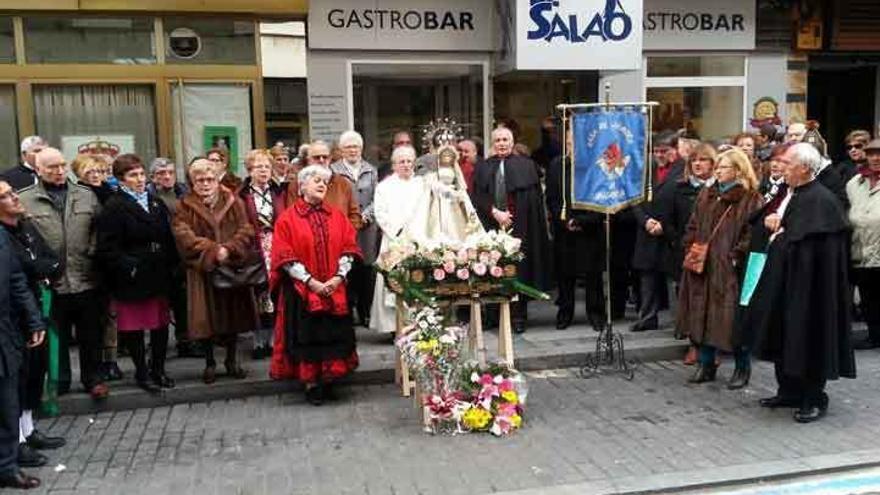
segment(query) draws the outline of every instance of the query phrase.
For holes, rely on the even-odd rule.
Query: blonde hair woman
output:
[[[762,199],[757,190],[757,181],[748,156],[740,149],[731,149],[718,155],[714,172],[715,183],[699,192],[682,240],[682,245],[686,261],[699,245],[708,246],[702,270],[697,269],[693,264],[685,263],[677,313],[677,331],[680,338],[689,338],[699,349],[699,366],[690,381],[696,383],[714,381],[717,369],[715,360],[717,349],[735,353],[736,369],[728,384],[731,389],[742,388],[748,383],[750,375],[750,360],[748,352],[742,345],[742,339],[734,324],[734,316],[740,292],[740,273],[745,264],[749,244],[750,230],[747,222],[752,213],[761,207]]]

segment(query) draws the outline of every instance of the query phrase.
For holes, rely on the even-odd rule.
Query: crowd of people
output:
[[[552,118],[542,124],[542,145],[533,154],[516,141],[516,125],[501,125],[492,132],[488,157],[480,157],[478,141],[437,142],[419,156],[408,131],[393,134],[389,163],[370,164],[364,157],[364,140],[355,130],[343,133],[335,143],[312,141],[292,154],[281,146],[249,151],[244,158],[246,178],[239,178],[225,148],[213,148],[188,163],[181,178],[173,161],[160,157],[146,165],[138,155],[79,155],[71,162],[37,135],[21,142],[21,164],[0,177],[1,262],[0,329],[0,486],[34,487],[40,482],[19,470],[48,462],[41,450],[61,447],[65,439],[45,436],[35,428],[34,413],[43,397],[48,355],[44,331],[54,324],[59,342],[57,394],[71,391],[69,349],[75,336],[82,386],[95,400],[109,396],[109,383],[122,377],[116,358],[124,354],[132,360],[136,385],[153,394],[176,385],[165,367],[172,323],[178,356],[204,359],[203,383],[247,377],[239,346],[241,333],[253,332],[252,359],[270,358],[270,377],[302,381],[307,401],[317,406],[336,397],[332,383],[358,367],[354,326],[389,334],[396,330],[395,303],[373,263],[396,237],[460,239],[478,230],[507,229],[520,239],[525,257],[518,270],[521,280],[541,290],[557,289],[557,329],[564,330],[574,323],[576,286],[584,282],[588,323],[599,332],[606,321],[604,215],[570,208],[572,172]],[[628,300],[637,305],[634,333],[658,329],[660,310],[674,309],[676,335],[693,344],[685,362],[697,365],[691,383],[715,381],[721,352],[734,355],[735,368],[726,387],[736,390],[749,384],[752,355],[776,363],[778,395],[762,400],[763,407],[793,407],[797,422],[816,421],[828,410],[825,380],[856,376],[849,330],[853,313],[866,321],[870,336],[855,347],[880,347],[880,142],[865,131],[853,131],[846,139],[847,160],[833,164],[816,126],[794,123],[780,137],[773,126],[710,144],[670,130],[653,136],[653,199],[613,215],[611,226],[610,317],[622,319]],[[515,333],[527,331],[528,299],[523,296],[511,311]],[[223,347],[224,375],[218,375],[215,349]],[[853,305],[853,281],[862,304]]]

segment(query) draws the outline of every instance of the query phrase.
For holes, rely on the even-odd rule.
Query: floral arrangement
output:
[[[411,240],[398,238],[392,241],[377,261],[377,266],[384,274],[389,287],[393,292],[404,295],[405,299],[417,299],[427,303],[431,301],[428,294],[441,295],[483,294],[494,293],[522,293],[538,299],[548,299],[547,295],[517,281],[517,265],[523,258],[520,240],[503,231],[491,231],[470,235],[461,243],[445,242],[419,244]]]
[[[467,407],[463,409],[461,418],[464,428],[470,431],[488,431],[497,436],[507,435],[522,426],[524,405],[527,397],[527,389],[525,381],[520,373],[502,365],[495,365],[483,370],[473,365],[463,369],[462,392],[471,399]]]
[[[522,374],[503,365],[494,365],[482,370],[476,364],[465,360],[464,349],[466,330],[459,326],[447,326],[438,310],[432,306],[425,306],[415,314],[411,323],[396,343],[407,365],[412,371],[424,396],[423,406],[428,430],[433,433],[489,432],[498,436],[506,435],[521,427],[527,390]]]

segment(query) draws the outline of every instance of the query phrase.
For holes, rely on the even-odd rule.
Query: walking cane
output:
[[[58,332],[56,327],[51,318],[52,298],[52,293],[49,287],[41,283],[40,288],[42,307],[41,306],[42,314],[48,324],[47,332],[48,336],[48,375],[46,383],[45,394],[42,404],[42,412],[47,416],[56,416],[60,413],[57,398],[59,375],[59,363],[60,345]]]

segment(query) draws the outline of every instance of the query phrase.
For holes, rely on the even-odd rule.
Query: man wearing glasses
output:
[[[352,189],[348,180],[339,174],[333,173],[328,183],[327,191],[323,200],[325,204],[335,207],[345,214],[355,229],[359,230],[363,224],[359,206],[352,193]],[[319,165],[331,170],[331,155],[329,145],[320,139],[309,144],[306,160],[308,165]],[[299,196],[298,182],[291,182],[287,195],[287,205],[293,205]]]

